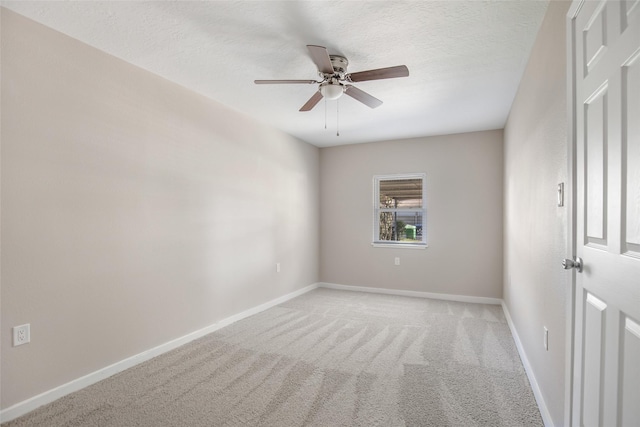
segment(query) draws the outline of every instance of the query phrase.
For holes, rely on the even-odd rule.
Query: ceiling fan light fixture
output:
[[[320,85],[320,91],[324,98],[331,100],[335,100],[342,96],[344,90],[344,86],[340,84],[326,83]]]

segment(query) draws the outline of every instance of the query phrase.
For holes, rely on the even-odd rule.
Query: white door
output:
[[[620,1],[586,1],[579,7],[575,3],[571,10],[578,10],[572,26],[575,61],[573,75],[575,86],[574,110],[576,146],[575,168],[576,176],[576,255],[583,260],[584,270],[576,275],[572,424],[583,426],[640,426],[640,0]]]

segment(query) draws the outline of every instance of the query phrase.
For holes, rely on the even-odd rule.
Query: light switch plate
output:
[[[560,183],[558,184],[557,195],[557,206],[559,207],[563,207],[564,205],[564,183]]]

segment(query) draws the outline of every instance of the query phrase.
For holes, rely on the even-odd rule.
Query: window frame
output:
[[[427,242],[427,225],[426,180],[426,173],[405,173],[401,174],[395,174],[373,175],[373,228],[372,247],[385,247],[414,249],[424,249],[428,247]],[[421,241],[414,243],[384,240],[380,240],[380,214],[383,212],[408,213],[414,214],[419,212],[422,216],[422,226]],[[380,181],[403,180],[408,179],[422,179],[422,207],[418,208],[384,208],[380,207]]]

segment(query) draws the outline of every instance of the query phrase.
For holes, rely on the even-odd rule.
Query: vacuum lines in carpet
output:
[[[276,426],[280,427],[297,426],[543,426],[542,420],[512,337],[500,306],[333,290],[320,288],[238,322],[40,408],[3,426]]]

